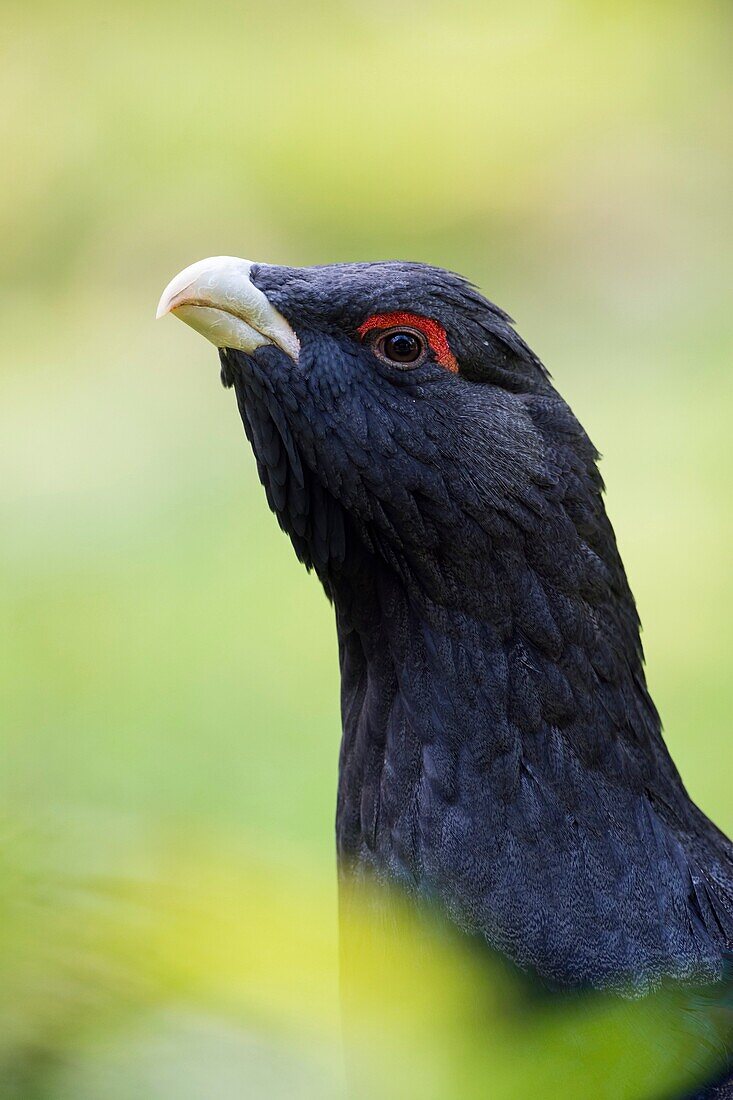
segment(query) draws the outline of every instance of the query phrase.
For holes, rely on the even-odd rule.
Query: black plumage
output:
[[[540,362],[515,331],[508,316],[455,274],[418,264],[374,263],[299,269],[254,265],[250,278],[285,317],[301,340],[297,364],[271,343],[251,353],[222,350],[222,380],[234,388],[268,500],[302,561],[317,573],[335,607],[341,667],[343,728],[337,815],[337,842],[342,869],[374,873],[439,902],[453,920],[552,984],[649,990],[665,979],[721,982],[733,945],[733,848],[691,800],[663,742],[660,720],[646,687],[637,612],[602,499],[597,452]],[[386,364],[358,331],[370,316],[404,311],[439,322],[459,370],[445,369],[432,350],[414,370]]]

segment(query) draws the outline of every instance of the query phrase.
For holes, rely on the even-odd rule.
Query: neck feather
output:
[[[645,687],[638,643],[610,664],[594,648],[590,630],[584,645],[564,640],[555,654],[520,629],[505,637],[492,624],[414,602],[396,576],[381,568],[336,592],[342,679],[343,726],[337,819],[338,848],[343,867],[371,870],[402,883],[411,892],[437,899],[466,930],[480,933],[520,964],[562,983],[625,984],[646,988],[663,976],[717,978],[733,932],[733,864],[730,846],[688,798],[661,738],[659,719]]]

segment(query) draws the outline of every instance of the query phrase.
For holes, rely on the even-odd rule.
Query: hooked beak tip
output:
[[[166,301],[166,295],[164,294],[161,298],[158,304],[155,315],[155,319],[158,320],[165,316],[170,310],[170,303]]]

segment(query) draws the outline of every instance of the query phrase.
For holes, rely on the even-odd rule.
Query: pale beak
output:
[[[184,269],[167,286],[159,302],[156,318],[171,312],[218,347],[236,349],[249,353],[266,344],[274,344],[297,363],[300,347],[298,337],[285,319],[264,294],[249,280],[253,262],[234,257],[221,256],[204,259]]]

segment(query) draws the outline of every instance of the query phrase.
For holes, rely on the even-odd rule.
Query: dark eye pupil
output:
[[[387,336],[384,341],[384,354],[392,361],[400,363],[408,363],[417,360],[421,351],[421,345],[419,339],[410,332],[396,332]]]

